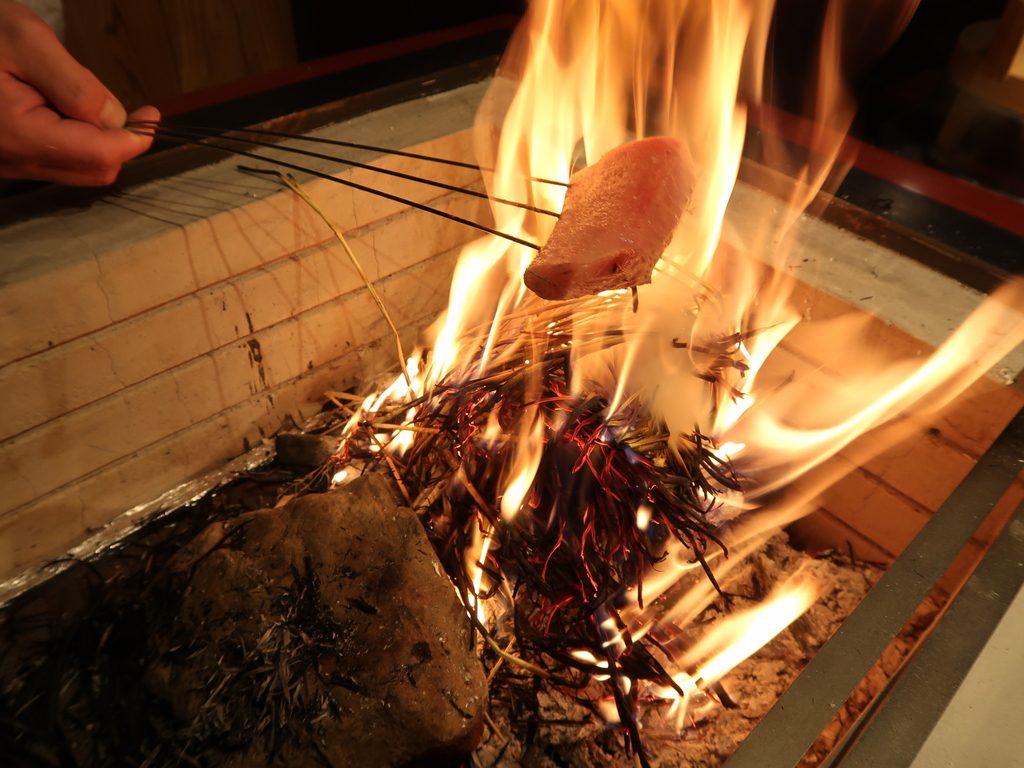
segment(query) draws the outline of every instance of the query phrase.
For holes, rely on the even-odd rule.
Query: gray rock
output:
[[[339,438],[298,432],[283,432],[275,435],[275,451],[277,459],[283,464],[311,468],[315,468],[325,464],[338,449]]]
[[[413,511],[397,505],[385,478],[369,474],[330,494],[303,496],[278,509],[259,510],[207,529],[180,552],[150,594],[152,664],[146,678],[151,691],[168,702],[180,727],[176,738],[208,765],[397,766],[412,763],[439,765],[457,761],[474,747],[481,735],[487,689],[481,665],[471,648],[467,618]],[[181,601],[177,611],[167,607],[171,600]]]

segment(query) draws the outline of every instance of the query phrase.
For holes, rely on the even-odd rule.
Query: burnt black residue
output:
[[[429,644],[424,641],[420,641],[413,644],[412,651],[413,656],[421,663],[432,659],[432,655]]]
[[[244,473],[236,480],[192,504],[153,521],[125,539],[122,544],[86,562],[73,562],[62,572],[0,608],[0,765],[13,766],[206,765],[198,744],[185,744],[188,761],[181,756],[183,744],[172,737],[178,727],[165,705],[156,700],[143,683],[150,659],[148,641],[154,622],[173,621],[176,607],[168,600],[164,616],[146,610],[142,597],[172,556],[210,524],[232,520],[244,512],[273,506],[277,498],[302,478],[290,469],[272,464]],[[238,533],[225,539],[221,546],[232,548],[245,533],[236,526]]]
[[[249,353],[251,362],[256,363],[262,363],[262,352],[260,342],[256,339],[251,339],[245,343],[249,348]]]
[[[346,600],[346,603],[351,607],[364,613],[375,615],[379,613],[379,609],[358,597],[354,597]]]
[[[246,342],[248,349],[250,363],[256,368],[261,386],[264,390],[268,387],[266,371],[263,362],[263,358],[261,346],[257,339],[253,338]]]

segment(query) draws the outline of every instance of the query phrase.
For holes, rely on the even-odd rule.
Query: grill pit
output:
[[[246,453],[284,425],[305,423],[320,407],[322,392],[369,380],[392,360],[386,329],[316,217],[286,193],[235,174],[232,165],[223,163],[127,191],[81,211],[10,224],[0,231],[0,241],[21,253],[0,287],[19,322],[5,343],[2,375],[13,405],[5,414],[4,460],[10,468],[0,524],[0,548],[8,598],[47,577],[45,562],[78,545],[83,555],[111,543],[139,522],[176,507],[228,460],[255,461],[265,454]],[[988,450],[1020,408],[1021,394],[994,379],[984,379],[934,422],[917,424],[912,436],[868,461],[870,436],[833,460],[847,475],[821,498],[818,510],[788,527],[794,544],[809,553],[833,550],[887,566],[894,563]],[[474,233],[314,181],[310,192],[331,211],[370,265],[410,347],[420,327],[442,308],[457,251]],[[423,100],[386,107],[348,122],[340,130],[442,156],[463,157],[469,152],[468,124],[483,86],[472,84]],[[991,498],[996,510],[951,553],[960,552],[917,615],[918,630],[955,595],[1015,510],[1022,495],[1020,478]],[[808,219],[809,260],[890,260],[892,254],[850,232]],[[814,339],[796,333],[775,361],[778,377],[828,368]],[[835,283],[836,295],[808,281],[798,299],[807,316],[815,320],[850,310],[852,285]],[[921,340],[884,318],[869,321],[881,347],[894,354],[922,354],[942,328],[926,328]],[[772,196],[752,183],[740,187],[734,206],[771,206]],[[484,207],[450,194],[431,201],[476,219],[486,215]],[[935,275],[936,285],[967,306],[973,298]],[[872,309],[886,309],[873,290],[855,297]],[[451,183],[478,185],[480,179],[458,172]],[[927,317],[932,295],[924,289],[918,311]],[[838,739],[842,727],[826,726],[829,741]],[[48,297],[76,295],[68,307]],[[906,262],[913,281],[920,266]],[[405,168],[407,161],[376,160]],[[752,182],[760,169],[746,168]],[[837,720],[851,722],[853,710]]]

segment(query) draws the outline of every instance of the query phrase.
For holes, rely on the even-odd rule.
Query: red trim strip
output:
[[[941,203],[1018,235],[1024,236],[1024,205],[1013,198],[920,164],[847,136],[844,140],[839,153],[840,158],[865,172]],[[756,110],[751,110],[750,121],[763,131],[773,133],[793,143],[812,149],[815,127],[813,121],[763,104]]]
[[[339,72],[479,36],[490,32],[514,29],[520,18],[513,15],[502,15],[488,18],[458,26],[329,56],[200,90],[169,99],[157,105],[164,118],[334,73]]]

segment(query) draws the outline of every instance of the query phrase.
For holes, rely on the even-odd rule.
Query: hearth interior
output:
[[[456,269],[449,307],[394,385],[355,406],[340,458],[383,452],[409,505],[424,510],[449,573],[484,635],[512,625],[516,645],[563,673],[580,671],[607,683],[602,704],[645,764],[636,712],[644,701],[667,697],[683,724],[691,694],[710,689],[725,672],[798,617],[817,597],[813,581],[795,576],[733,631],[709,632],[703,641],[677,637],[717,596],[716,581],[763,543],[766,531],[799,518],[842,471],[842,463],[824,464],[865,432],[908,410],[925,419],[1020,343],[1020,283],[1011,284],[974,314],[927,361],[894,360],[865,337],[862,320],[849,316],[803,325],[792,296],[793,225],[828,176],[853,110],[842,83],[841,11],[835,6],[827,17],[816,81],[816,140],[780,215],[748,223],[741,238],[723,230],[723,212],[734,188],[748,108],[757,104],[757,79],[742,75],[746,55],[762,61],[767,5],[696,10],[685,4],[640,15],[632,6],[547,3],[535,7],[488,92],[477,120],[479,150],[494,174],[484,178],[491,195],[562,211],[562,220],[497,204],[491,206],[498,231],[528,241],[526,245],[493,235],[465,248]],[[633,137],[672,136],[686,149],[664,161],[698,168],[683,218],[647,286],[548,305],[524,289],[563,222],[587,219],[573,205],[571,167],[584,162],[592,180],[611,151]],[[772,378],[776,349],[795,332],[825,366]],[[546,276],[542,294],[577,296],[603,262],[597,256]],[[706,576],[667,602],[658,600],[693,570]],[[611,186],[606,199],[592,204],[606,217],[622,216]],[[631,200],[639,217],[654,206],[638,192]],[[616,162],[617,180],[627,184],[633,161]],[[897,12],[889,21],[895,34],[908,15]],[[550,179],[571,184],[567,194]]]
[[[727,673],[802,616],[824,588],[811,567],[795,568],[770,589],[753,589],[762,602],[711,622],[711,614],[731,607],[727,586],[735,573],[764,579],[752,562],[784,552],[773,532],[788,523],[803,542],[855,548],[860,559],[885,560],[898,553],[941,498],[931,477],[892,469],[935,457],[968,468],[1012,414],[1017,399],[979,377],[1020,343],[1022,285],[1014,283],[978,309],[933,353],[926,345],[795,280],[793,265],[829,255],[810,247],[821,223],[802,218],[837,159],[851,111],[837,67],[840,11],[829,16],[822,42],[814,139],[796,182],[781,201],[736,184],[746,116],[757,109],[759,78],[743,69],[763,57],[768,4],[725,3],[704,8],[669,3],[647,18],[630,3],[536,3],[481,103],[472,138],[489,195],[561,212],[573,168],[597,164],[612,148],[645,136],[670,135],[684,142],[699,173],[680,225],[647,285],[552,304],[529,294],[520,279],[537,249],[492,236],[425,254],[433,265],[456,263],[449,305],[408,358],[392,360],[393,381],[353,391],[351,375],[334,384],[333,412],[313,426],[337,437],[338,451],[308,482],[284,489],[282,497],[331,482],[340,490],[370,468],[392,481],[397,499],[423,521],[489,668],[551,681],[552,690],[579,691],[612,732],[624,733],[629,754],[648,762],[641,724],[651,711],[682,733],[713,710],[732,705]],[[257,391],[293,397],[307,407],[311,387],[326,390],[331,371],[314,371],[300,396],[287,387],[305,364],[293,353],[288,374],[273,370],[295,337],[306,342],[338,316],[374,332],[368,357],[380,364],[396,347],[373,301],[336,313],[339,290],[303,309],[303,322],[256,320],[196,357],[221,372],[243,350]],[[377,221],[404,245],[424,231],[423,219],[394,210],[348,224],[374,245],[356,254],[383,267]],[[545,244],[555,223],[550,216],[495,203],[489,213],[497,230],[530,244]],[[386,312],[400,313],[398,348],[412,349],[411,331],[434,307],[401,307],[430,267],[402,266],[403,289],[382,296]],[[107,467],[84,462],[36,498],[28,488],[7,514],[26,529],[30,506]],[[306,260],[322,273],[337,270],[341,248],[321,227],[317,243],[269,259]],[[304,201],[261,181],[267,209],[310,228],[322,226]],[[31,441],[61,415],[14,427],[11,444],[27,461],[45,440]],[[300,561],[281,571],[292,596],[315,594],[321,577]],[[995,403],[990,412],[937,416],[940,408],[968,390]],[[198,413],[209,420],[249,402],[244,394]],[[100,393],[77,404],[74,419],[116,394],[96,384]],[[911,448],[898,441],[929,426],[939,430]],[[144,194],[118,203],[137,215],[147,209]],[[21,566],[32,562],[24,542],[12,545]],[[144,307],[124,312],[132,323],[157,309]],[[904,515],[877,514],[881,498]],[[440,145],[466,149],[468,133]],[[367,601],[354,609],[376,616],[377,606]],[[197,281],[204,293],[225,276]],[[282,609],[291,622],[303,602]],[[865,440],[862,434],[899,419]],[[444,203],[464,212],[457,196]],[[324,353],[326,367],[342,353]],[[43,363],[62,358],[42,350]],[[349,292],[362,291],[348,273]]]

